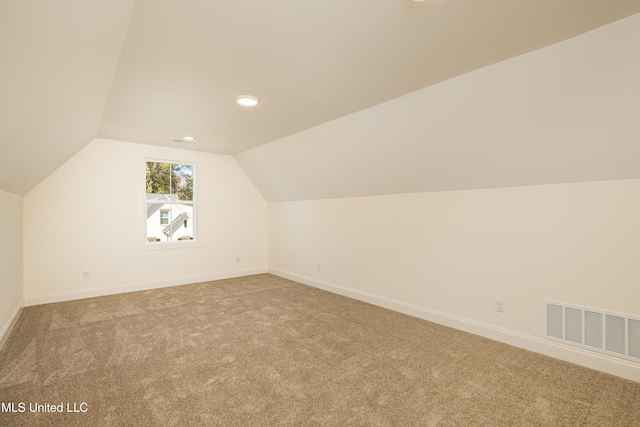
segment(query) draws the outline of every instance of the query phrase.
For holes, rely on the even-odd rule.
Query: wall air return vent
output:
[[[640,317],[636,317],[622,314],[609,312],[558,302],[545,300],[545,338],[571,345],[603,353],[620,357],[640,363]]]

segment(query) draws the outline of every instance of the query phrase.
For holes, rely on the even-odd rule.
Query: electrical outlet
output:
[[[320,264],[317,264],[317,270],[319,273],[320,269]]]
[[[505,312],[505,301],[501,299],[496,299],[495,302],[495,310],[498,312]]]
[[[89,270],[83,270],[82,273],[82,278],[85,279],[89,279]]]
[[[238,255],[236,258],[236,263],[239,263],[240,262],[240,258]]]

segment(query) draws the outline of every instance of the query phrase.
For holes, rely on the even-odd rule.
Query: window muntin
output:
[[[195,165],[186,163],[146,161],[145,187],[146,191],[146,243],[190,241],[195,239],[195,200],[194,195]]]

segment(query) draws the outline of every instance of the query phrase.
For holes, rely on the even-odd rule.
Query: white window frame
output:
[[[139,186],[140,202],[139,200],[140,236],[139,241],[141,250],[160,250],[185,248],[201,246],[198,236],[198,229],[197,224],[199,220],[198,209],[198,170],[197,163],[194,159],[181,157],[169,156],[171,157],[146,154],[141,156],[139,161],[140,165]],[[153,162],[175,164],[185,164],[193,166],[193,174],[194,178],[193,187],[193,198],[192,202],[193,210],[193,216],[191,219],[193,234],[193,240],[179,240],[152,242],[148,241],[147,230],[147,211],[146,184],[146,162]],[[184,201],[167,202],[167,204],[177,204],[184,203]]]

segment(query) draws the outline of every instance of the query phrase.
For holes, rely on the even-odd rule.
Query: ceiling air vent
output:
[[[183,137],[177,138],[173,138],[172,142],[177,143],[191,143],[195,142],[196,138],[192,136],[185,136]]]
[[[609,312],[558,302],[545,300],[545,338],[603,353],[620,357],[640,363],[640,318],[622,314]]]

